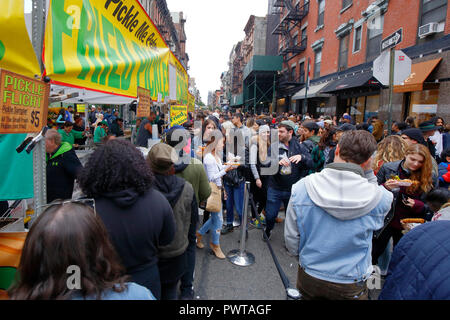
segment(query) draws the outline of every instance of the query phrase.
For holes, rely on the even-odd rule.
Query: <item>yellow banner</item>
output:
[[[188,92],[188,104],[187,102],[188,108],[188,112],[195,112],[195,96]]]
[[[175,105],[170,107],[170,126],[172,127],[176,125],[180,125],[184,124],[187,120],[188,119],[187,114],[187,106],[186,106]]]
[[[137,97],[137,88],[141,87],[150,90],[152,99],[156,101],[159,93],[164,97],[169,96],[169,62],[177,67],[177,100],[181,103],[187,99],[187,81],[188,77],[186,71],[167,46],[159,32],[145,11],[137,0],[51,0],[49,10],[45,35],[45,61],[46,73],[54,83],[61,83],[118,95]]]
[[[26,28],[24,16],[24,0],[2,0],[0,3],[0,68],[15,72],[30,77],[37,75],[41,76],[40,68]]]

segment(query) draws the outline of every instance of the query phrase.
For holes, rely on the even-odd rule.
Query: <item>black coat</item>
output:
[[[96,211],[103,221],[109,235],[122,263],[126,269],[128,274],[132,275],[155,266],[158,262],[158,246],[169,244],[173,239],[175,231],[175,222],[171,206],[164,196],[157,190],[150,188],[145,194],[141,195],[137,193],[134,189],[128,189],[113,193],[109,193],[95,199]]]
[[[285,191],[291,191],[292,185],[299,181],[302,178],[308,175],[310,168],[311,170],[314,166],[311,156],[308,150],[304,145],[299,143],[297,139],[293,137],[289,142],[288,150],[286,150],[282,143],[279,143],[279,148],[278,153],[279,157],[276,159],[269,159],[272,161],[277,161],[277,163],[280,161],[282,156],[285,155],[289,158],[295,155],[301,155],[302,157],[301,161],[297,164],[291,163],[292,174],[288,175],[281,175],[280,171],[282,166],[280,166],[277,173],[269,177],[269,181],[268,186],[278,190]],[[268,157],[271,158],[271,153],[272,145],[268,152]]]
[[[73,148],[69,143],[63,142],[59,148],[51,155],[47,154],[47,164],[46,168],[47,184],[47,203],[49,203],[56,199],[71,199],[74,187],[74,182],[79,171],[83,167]]]

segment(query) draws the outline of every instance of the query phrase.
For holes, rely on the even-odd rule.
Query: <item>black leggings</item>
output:
[[[401,230],[391,227],[389,224],[381,233],[378,238],[373,238],[372,245],[372,264],[377,266],[378,259],[384,252],[391,237],[393,238],[393,246],[395,247],[400,240],[403,235]]]

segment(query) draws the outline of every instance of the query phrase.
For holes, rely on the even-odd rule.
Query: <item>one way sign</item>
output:
[[[382,39],[381,46],[381,51],[397,46],[398,44],[402,42],[403,30],[403,28],[401,28],[395,32],[383,40]]]

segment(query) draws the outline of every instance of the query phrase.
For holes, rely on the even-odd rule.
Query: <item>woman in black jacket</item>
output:
[[[156,298],[160,300],[161,288],[158,266],[158,247],[170,244],[174,237],[175,231],[175,222],[171,206],[164,196],[153,188],[153,174],[144,157],[140,151],[128,141],[115,139],[110,141],[96,149],[89,159],[79,178],[80,187],[85,195],[95,199],[96,210],[106,227],[113,244],[118,253],[122,263],[133,281],[150,289]]]
[[[374,238],[372,252],[372,260],[374,265],[377,264],[378,259],[385,249],[391,237],[395,246],[403,235],[402,231],[403,229],[400,220],[406,218],[425,218],[425,208],[424,199],[427,193],[433,189],[436,184],[437,177],[432,176],[432,163],[431,156],[427,148],[420,144],[415,144],[408,147],[405,154],[405,159],[399,161],[386,163],[382,166],[377,175],[378,183],[383,186],[394,194],[394,199],[392,208],[386,217],[384,227],[374,234]],[[413,183],[409,186],[402,186],[398,179],[410,179]]]

